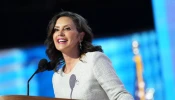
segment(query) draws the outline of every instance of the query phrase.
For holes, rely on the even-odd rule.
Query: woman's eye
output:
[[[54,31],[55,32],[60,30],[55,28]]]
[[[63,30],[71,30],[70,27],[68,27]]]

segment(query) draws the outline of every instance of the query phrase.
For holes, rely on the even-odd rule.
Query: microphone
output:
[[[46,59],[42,59],[39,61],[38,68],[29,79],[27,83],[27,96],[29,96],[29,83],[31,79],[32,79],[34,75],[40,72],[42,72],[46,70],[51,70],[55,67],[53,66],[51,66],[51,62],[48,62]]]

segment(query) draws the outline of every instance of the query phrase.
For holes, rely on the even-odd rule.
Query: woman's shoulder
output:
[[[108,58],[103,52],[95,51],[93,52],[89,52],[85,54],[85,59],[89,61],[95,61],[100,58],[107,58],[108,60]]]
[[[97,51],[93,51],[95,52],[89,52],[85,54],[87,57],[94,57],[92,58],[97,57],[105,55],[103,52]]]

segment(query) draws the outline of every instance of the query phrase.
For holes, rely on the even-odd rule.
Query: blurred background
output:
[[[63,10],[75,12],[86,18],[93,31],[95,37],[93,43],[95,45],[101,45],[105,53],[111,60],[115,69],[117,74],[129,92],[136,98],[139,92],[140,84],[144,83],[144,89],[146,100],[171,100],[175,99],[175,32],[175,0],[2,0],[0,4],[1,6],[0,12],[1,14],[0,20],[1,24],[0,49],[0,95],[27,95],[27,81],[37,68],[39,60],[43,58],[49,59],[48,58],[45,53],[45,47],[44,42],[46,38],[46,32],[49,21],[54,15]],[[36,74],[30,82],[30,95],[37,96],[54,97],[52,82],[53,71],[47,71]],[[139,84],[139,78],[144,78]],[[139,60],[135,58],[139,56]],[[138,48],[136,47],[138,42]],[[142,74],[137,74],[139,72]]]

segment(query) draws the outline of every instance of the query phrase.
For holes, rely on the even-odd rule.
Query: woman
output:
[[[92,46],[92,39],[93,37],[91,29],[87,24],[86,20],[81,16],[75,13],[71,12],[63,11],[53,17],[49,24],[48,31],[48,36],[46,40],[47,48],[46,52],[48,56],[51,61],[55,66],[55,72],[52,79],[55,97],[60,98],[82,99],[91,100],[133,100],[132,96],[126,91],[123,85],[117,76],[108,57],[103,54],[100,46]]]

